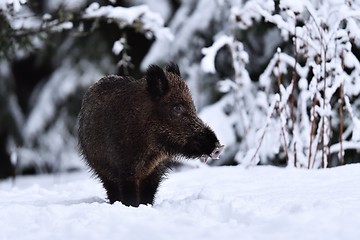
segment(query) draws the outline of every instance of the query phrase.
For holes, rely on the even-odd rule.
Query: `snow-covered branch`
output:
[[[169,29],[164,26],[164,21],[160,15],[151,11],[148,6],[144,5],[136,6],[127,8],[123,7],[105,6],[101,6],[97,3],[92,3],[85,11],[83,18],[88,19],[98,19],[103,18],[109,21],[110,20],[118,24],[120,28],[124,28],[126,26],[133,25],[137,22],[139,22],[141,31],[145,31],[148,37],[152,37],[153,34],[158,38],[162,39],[165,38],[172,40],[173,36]]]
[[[283,145],[279,144],[276,152],[283,151],[289,162],[294,160],[294,166],[309,167],[326,167],[330,162],[331,155],[341,150],[334,123],[339,124],[345,129],[343,150],[354,149],[359,149],[360,129],[360,122],[357,116],[359,112],[352,106],[352,102],[360,93],[360,86],[354,83],[360,78],[360,64],[352,49],[354,43],[359,42],[359,36],[353,33],[359,31],[359,11],[355,6],[334,1],[321,5],[314,1],[299,1],[283,0],[278,2],[279,13],[274,10],[274,1],[262,1],[252,0],[247,2],[242,6],[233,5],[231,12],[231,20],[235,29],[232,33],[238,30],[244,31],[249,29],[257,22],[263,21],[273,23],[280,31],[284,41],[292,40],[294,52],[283,53],[280,49],[274,54],[260,75],[257,83],[252,78],[246,85],[259,92],[257,95],[237,83],[246,83],[249,75],[245,67],[246,62],[236,55],[240,51],[232,47],[235,43],[244,46],[235,36],[225,34],[217,38],[211,46],[202,50],[204,57],[201,63],[202,69],[209,73],[215,73],[215,57],[223,46],[228,45],[231,52],[235,74],[234,79],[223,80],[220,85],[222,90],[233,91],[235,102],[239,116],[238,129],[244,129],[238,133],[243,141],[239,143],[239,152],[236,156],[237,161],[245,164],[252,161],[244,161],[255,155],[261,158],[270,156],[275,149],[265,145],[271,144],[265,141],[264,129],[268,128],[269,124],[273,124],[283,139]],[[278,93],[280,98],[277,105],[278,117],[269,119],[269,114],[260,114],[259,106],[266,106],[272,113],[273,104],[269,104]],[[339,93],[340,88],[344,96],[346,109],[349,113],[347,119],[340,118],[339,103],[342,97]],[[253,141],[249,141],[249,133],[256,133],[260,138],[261,147],[254,148],[249,146],[260,146]],[[249,95],[261,105],[251,105]],[[241,48],[242,54],[247,55],[246,51]],[[262,147],[265,153],[259,155]],[[353,139],[347,139],[351,135]],[[261,96],[261,100],[256,98]]]

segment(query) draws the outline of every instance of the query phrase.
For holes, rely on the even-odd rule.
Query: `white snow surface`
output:
[[[0,182],[0,239],[38,239],[88,239],[204,239],[208,240],[217,239],[293,239],[359,240],[360,236],[359,226],[360,222],[360,163],[331,169],[319,170],[310,170],[264,166],[245,169],[241,167],[201,167],[185,171],[170,173],[159,189],[154,206],[127,207],[119,203],[111,205],[106,202],[105,192],[99,182],[86,173],[64,174],[53,176],[29,177],[19,177],[13,184],[11,180]]]

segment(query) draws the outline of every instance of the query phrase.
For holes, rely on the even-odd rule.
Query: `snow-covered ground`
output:
[[[74,239],[157,239],[204,239],[208,240],[231,239],[292,239],[360,240],[360,163],[331,169],[319,170],[284,169],[265,166],[245,169],[241,167],[204,167],[170,174],[159,190],[154,206],[126,207],[119,203],[112,205],[106,203],[105,193],[98,181],[86,173],[66,174],[36,177],[19,177],[16,182],[6,181],[0,182],[0,239],[37,239],[65,240]]]

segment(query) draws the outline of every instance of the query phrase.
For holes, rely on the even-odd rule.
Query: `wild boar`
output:
[[[167,170],[172,159],[181,156],[189,158],[210,157],[214,159],[218,158],[223,148],[213,131],[197,116],[193,101],[186,83],[181,77],[177,64],[171,63],[164,70],[155,64],[149,66],[144,77],[136,80],[128,76],[117,76],[113,75],[104,77],[88,89],[83,98],[82,106],[79,115],[79,127],[78,132],[80,149],[84,158],[92,170],[100,179],[106,191],[110,204],[120,200],[124,205],[136,207],[140,204],[153,204],[155,194],[164,174]]]

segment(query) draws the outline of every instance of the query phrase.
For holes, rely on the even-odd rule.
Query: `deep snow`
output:
[[[0,239],[55,239],[187,239],[292,239],[314,239],[341,240],[360,239],[360,164],[323,170],[286,169],[264,166],[245,169],[241,167],[202,167],[185,171],[171,173],[161,186],[154,206],[126,207],[119,203],[112,205],[106,203],[105,193],[98,181],[86,173],[66,174],[36,177],[18,177],[14,183],[10,180],[0,182]]]

